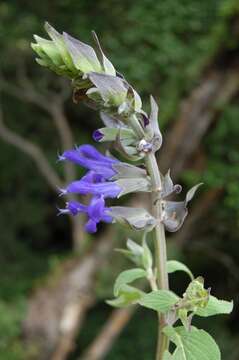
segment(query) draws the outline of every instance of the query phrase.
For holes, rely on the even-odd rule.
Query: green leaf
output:
[[[117,307],[126,307],[130,305],[137,304],[140,299],[144,294],[144,293],[136,288],[126,285],[122,285],[122,286],[119,291],[119,296],[115,299],[106,301],[106,303],[112,306]]]
[[[212,337],[206,332],[193,327],[190,331],[186,331],[184,327],[180,327],[174,328],[171,326],[166,326],[163,330],[167,337],[176,345],[176,349],[172,355],[172,360],[220,360],[221,356],[220,351],[216,343]]]
[[[138,266],[142,266],[142,258],[144,250],[143,247],[138,244],[132,240],[128,238],[127,243],[127,249],[129,250],[123,249],[117,249],[115,250],[123,254],[127,257],[134,263]]]
[[[145,295],[140,299],[139,304],[143,306],[154,310],[161,313],[165,313],[165,312],[169,311],[172,306],[175,305],[179,298],[177,295],[170,291],[166,290],[156,290],[158,291],[153,291]]]
[[[169,353],[170,352],[166,350],[164,353],[163,358],[163,360],[172,360],[173,359],[172,355]]]
[[[172,273],[178,271],[183,271],[188,274],[191,279],[192,279],[193,281],[194,277],[192,273],[188,267],[182,263],[178,261],[174,260],[170,260],[168,261],[167,262],[167,271],[168,273]]]
[[[127,248],[136,256],[141,256],[143,254],[143,250],[142,246],[141,246],[134,241],[130,239],[128,239],[127,242]]]
[[[197,309],[196,313],[195,314],[202,317],[206,317],[219,314],[230,314],[233,308],[233,301],[230,301],[220,300],[215,297],[211,295],[210,295],[208,303],[206,307]]]
[[[134,281],[135,280],[147,276],[146,271],[140,268],[134,268],[136,269],[127,270],[120,273],[115,282],[114,289],[114,296],[118,296],[119,294],[119,292],[123,285],[125,285]]]

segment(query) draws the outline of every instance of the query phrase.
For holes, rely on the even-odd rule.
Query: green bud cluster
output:
[[[66,76],[73,80],[75,85],[79,88],[90,88],[90,82],[87,78],[87,74],[91,72],[103,73],[115,76],[116,74],[115,70],[112,64],[105,56],[100,46],[98,39],[94,33],[94,39],[97,47],[96,51],[90,46],[72,37],[68,34],[64,32],[61,34],[48,23],[45,24],[45,29],[51,40],[45,39],[37,35],[33,35],[36,43],[32,43],[31,46],[38,56],[36,60],[40,65],[48,68],[58,74]]]

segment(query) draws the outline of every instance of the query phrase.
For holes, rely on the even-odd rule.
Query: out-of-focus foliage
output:
[[[147,102],[149,92],[160,98],[161,126],[166,129],[177,116],[180,102],[200,80],[205,68],[222,49],[227,50],[229,59],[238,49],[238,39],[234,34],[234,20],[239,13],[238,0],[177,0],[157,1],[151,0],[129,1],[102,0],[98,2],[65,0],[49,1],[12,0],[0,2],[0,33],[1,53],[0,64],[5,77],[12,83],[16,82],[16,69],[24,62],[27,66],[28,73],[39,88],[52,87],[56,78],[37,65],[29,45],[34,33],[45,35],[42,29],[43,22],[47,20],[60,30],[64,30],[86,42],[91,41],[90,32],[93,28],[98,34],[105,50],[117,69],[125,75]],[[0,342],[0,360],[18,360],[25,359],[20,339],[20,323],[24,316],[24,304],[30,291],[48,271],[53,254],[64,254],[70,250],[69,227],[67,219],[56,220],[55,206],[59,201],[39,174],[29,158],[0,140],[1,231],[0,318],[0,332],[4,335]],[[187,185],[203,177],[206,189],[224,186],[223,197],[210,213],[210,223],[206,218],[197,234],[200,239],[238,262],[239,198],[239,149],[238,145],[239,123],[239,113],[238,98],[232,104],[227,105],[211,128],[208,136],[204,139],[200,149],[204,165],[202,170],[188,169],[181,177]],[[43,147],[51,164],[60,172],[60,167],[55,164],[56,155],[59,148],[59,142],[50,118],[46,113],[34,106],[24,103],[8,95],[2,95],[1,99],[7,123],[10,127]],[[211,285],[215,284],[215,291],[234,297],[239,285],[226,267],[222,283],[217,261],[213,260],[202,251],[198,257],[192,252],[186,262],[194,270],[208,276]],[[136,321],[132,323],[116,346],[114,355],[109,355],[108,359],[121,359],[132,356],[131,350],[130,334],[138,330],[138,354],[148,352],[149,358],[154,336],[149,339],[141,333],[151,333],[151,317],[140,330],[137,324],[145,316],[140,313]],[[97,116],[90,110],[72,105],[70,100],[65,107],[78,144],[90,141],[90,133],[98,122]],[[231,340],[230,331],[239,332],[235,315],[233,323],[219,322],[216,332],[226,334],[221,340],[220,347],[234,348],[235,336]],[[99,294],[109,293],[110,275],[103,272],[99,286]],[[88,323],[89,337],[85,342],[96,332],[95,321]],[[231,360],[237,360],[238,354],[230,351]],[[94,318],[100,317],[98,308]],[[111,274],[116,273],[117,269],[112,269]],[[179,275],[179,282],[185,280]]]

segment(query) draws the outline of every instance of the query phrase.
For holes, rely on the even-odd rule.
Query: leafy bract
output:
[[[138,177],[140,178],[122,178],[118,180],[115,181],[115,182],[122,190],[118,196],[118,198],[129,193],[134,192],[149,192],[151,189],[151,183],[148,178],[144,178]]]
[[[111,206],[109,213],[114,219],[120,223],[131,226],[134,230],[151,230],[156,224],[156,220],[148,211],[143,208],[123,207],[117,206],[113,206],[112,208]]]

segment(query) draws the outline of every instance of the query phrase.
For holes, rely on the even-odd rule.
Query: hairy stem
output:
[[[153,188],[152,197],[152,211],[155,218],[159,220],[157,225],[154,230],[155,234],[155,260],[157,271],[157,280],[159,289],[168,289],[169,285],[168,285],[167,262],[167,258],[166,245],[164,225],[160,222],[162,210],[162,206],[160,196],[160,192],[162,188],[160,173],[158,167],[156,159],[154,153],[150,153],[150,154],[146,156],[146,164],[149,174],[151,178]],[[162,332],[162,330],[165,325],[165,319],[164,315],[159,315],[159,323],[158,342],[157,347],[156,360],[162,360],[164,351],[168,348],[168,340]]]

